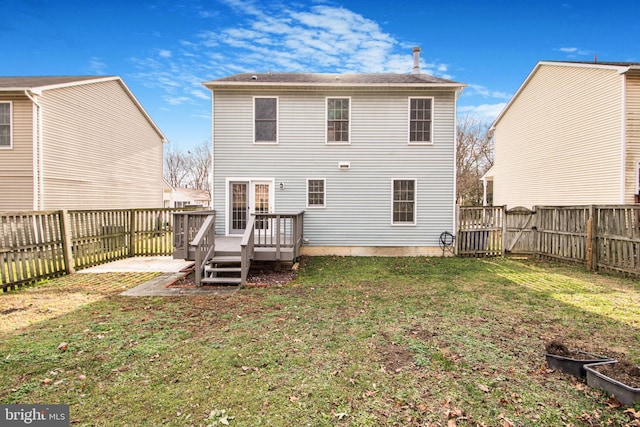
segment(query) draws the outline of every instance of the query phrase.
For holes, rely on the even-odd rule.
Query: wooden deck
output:
[[[174,236],[174,258],[195,260],[196,284],[217,283],[236,284],[242,287],[245,283],[252,261],[271,262],[294,262],[303,241],[303,211],[283,214],[256,214],[249,217],[243,236],[221,236],[215,234],[215,211],[201,211],[193,213],[184,213],[176,214]]]
[[[253,240],[256,245],[254,252],[254,260],[259,261],[274,261],[278,260],[285,261],[293,261],[293,248],[289,247],[283,247],[279,248],[280,256],[279,260],[277,257],[278,248],[274,247],[268,247],[256,246],[260,243],[258,237]],[[241,251],[241,246],[242,236],[221,236],[217,235],[215,238],[215,254],[231,256],[239,255]]]

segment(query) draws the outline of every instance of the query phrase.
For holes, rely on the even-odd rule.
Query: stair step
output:
[[[239,256],[215,256],[209,261],[212,263],[241,263],[241,257]]]
[[[201,283],[206,284],[238,284],[238,286],[241,282],[241,278],[227,277],[213,277],[209,278],[203,278],[201,279]]]
[[[241,267],[212,267],[208,266],[204,268],[206,272],[230,272],[228,273],[235,272],[239,273],[242,271]]]

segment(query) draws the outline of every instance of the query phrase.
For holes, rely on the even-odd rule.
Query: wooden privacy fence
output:
[[[499,256],[503,254],[504,211],[503,207],[467,207],[458,209],[457,253],[460,256],[473,256],[477,257],[484,256]]]
[[[0,284],[4,291],[22,284],[70,273],[76,270],[128,257],[140,256],[173,255],[173,213],[188,209],[129,209],[127,210],[95,210],[12,212],[0,213]]]
[[[591,205],[566,207],[548,206],[537,206],[532,210],[520,207],[508,210],[503,207],[460,207],[458,213],[457,252],[458,256],[497,256],[507,254],[525,254],[584,264],[588,270],[607,270],[636,276],[640,276],[640,205]]]

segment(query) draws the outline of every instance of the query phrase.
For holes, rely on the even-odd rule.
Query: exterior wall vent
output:
[[[342,162],[338,162],[338,169],[342,170],[346,170],[350,169],[350,162],[344,161],[340,161]]]

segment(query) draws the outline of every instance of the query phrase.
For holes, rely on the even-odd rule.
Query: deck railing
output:
[[[255,239],[255,216],[252,215],[249,220],[241,241],[241,279],[240,288],[245,286],[252,259],[254,255]]]
[[[300,211],[295,213],[269,214],[255,214],[255,246],[263,248],[274,248],[276,253],[276,259],[280,259],[280,252],[282,248],[293,248],[294,258],[296,258],[303,241],[303,232],[304,226],[303,221],[304,215],[304,211]]]
[[[195,260],[195,254],[190,249],[190,242],[192,242],[209,215],[216,213],[212,210],[200,211],[178,212],[173,214],[174,231],[173,236],[173,257],[176,259]]]
[[[195,276],[196,286],[200,286],[203,272],[207,262],[213,255],[215,251],[215,213],[211,212],[205,217],[203,224],[194,238],[189,244],[190,251],[193,251],[195,258]]]

